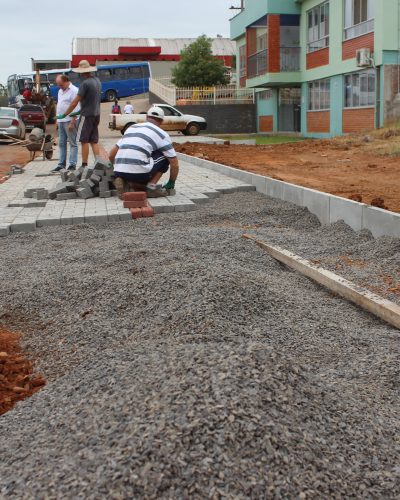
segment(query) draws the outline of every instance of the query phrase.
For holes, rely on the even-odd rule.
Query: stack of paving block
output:
[[[145,217],[154,217],[154,209],[148,205],[147,201],[147,197],[145,192],[129,192],[123,194],[124,208],[129,208],[133,219]]]
[[[15,165],[15,164],[11,166],[10,175],[23,174],[24,172],[23,167],[19,165]]]
[[[77,198],[83,199],[87,199],[95,197],[105,198],[109,198],[117,194],[114,185],[113,169],[109,167],[108,163],[98,159],[94,167],[81,167],[75,171],[60,170],[61,182],[56,185],[54,189],[49,190],[48,194],[50,199],[55,199],[61,201],[69,200]]]

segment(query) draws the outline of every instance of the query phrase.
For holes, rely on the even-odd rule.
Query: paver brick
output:
[[[147,196],[145,192],[128,192],[123,194],[123,200],[128,202],[129,201],[139,201],[146,200],[147,198]]]
[[[148,206],[141,209],[143,218],[144,217],[154,217],[155,213],[154,209],[151,207]]]
[[[9,235],[10,231],[10,224],[6,224],[2,223],[0,225],[0,237]]]
[[[132,209],[137,208],[142,208],[147,206],[147,200],[142,200],[138,201],[124,201],[123,205],[125,209],[126,208]]]
[[[56,199],[59,201],[68,200],[77,198],[77,194],[76,192],[72,192],[70,193],[64,193],[58,194]]]
[[[134,219],[141,218],[143,217],[142,212],[143,211],[139,208],[131,208],[130,210],[132,218]]]
[[[102,198],[111,198],[111,191],[101,191],[100,189],[99,197]]]

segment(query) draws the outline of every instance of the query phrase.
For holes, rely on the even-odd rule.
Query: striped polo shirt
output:
[[[176,158],[176,153],[169,135],[155,124],[148,122],[141,124],[135,124],[128,129],[122,138],[117,144],[119,149],[114,162],[114,171],[124,173],[141,174],[150,172],[153,168],[154,162],[151,156],[155,151],[160,151],[166,158]]]

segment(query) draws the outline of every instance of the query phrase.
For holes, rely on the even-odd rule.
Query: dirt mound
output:
[[[189,143],[175,145],[177,151],[204,159],[212,161],[317,190],[345,198],[349,198],[355,194],[359,195],[364,203],[368,203],[384,194],[385,201],[384,205],[391,211],[400,212],[400,185],[398,181],[398,159],[400,155],[400,137],[395,130],[380,131],[364,136],[354,135],[327,140],[307,140],[299,142],[259,146],[239,145],[224,145]]]
[[[23,354],[20,347],[20,335],[18,334],[9,332],[0,327],[0,415],[1,415],[13,408],[17,402],[22,400],[38,391],[45,383],[44,378],[39,374],[33,374],[33,365]]]

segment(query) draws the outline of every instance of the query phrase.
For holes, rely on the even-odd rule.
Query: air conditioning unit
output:
[[[372,65],[371,50],[368,48],[364,48],[357,50],[356,56],[357,60],[357,66],[360,67],[368,67]]]

